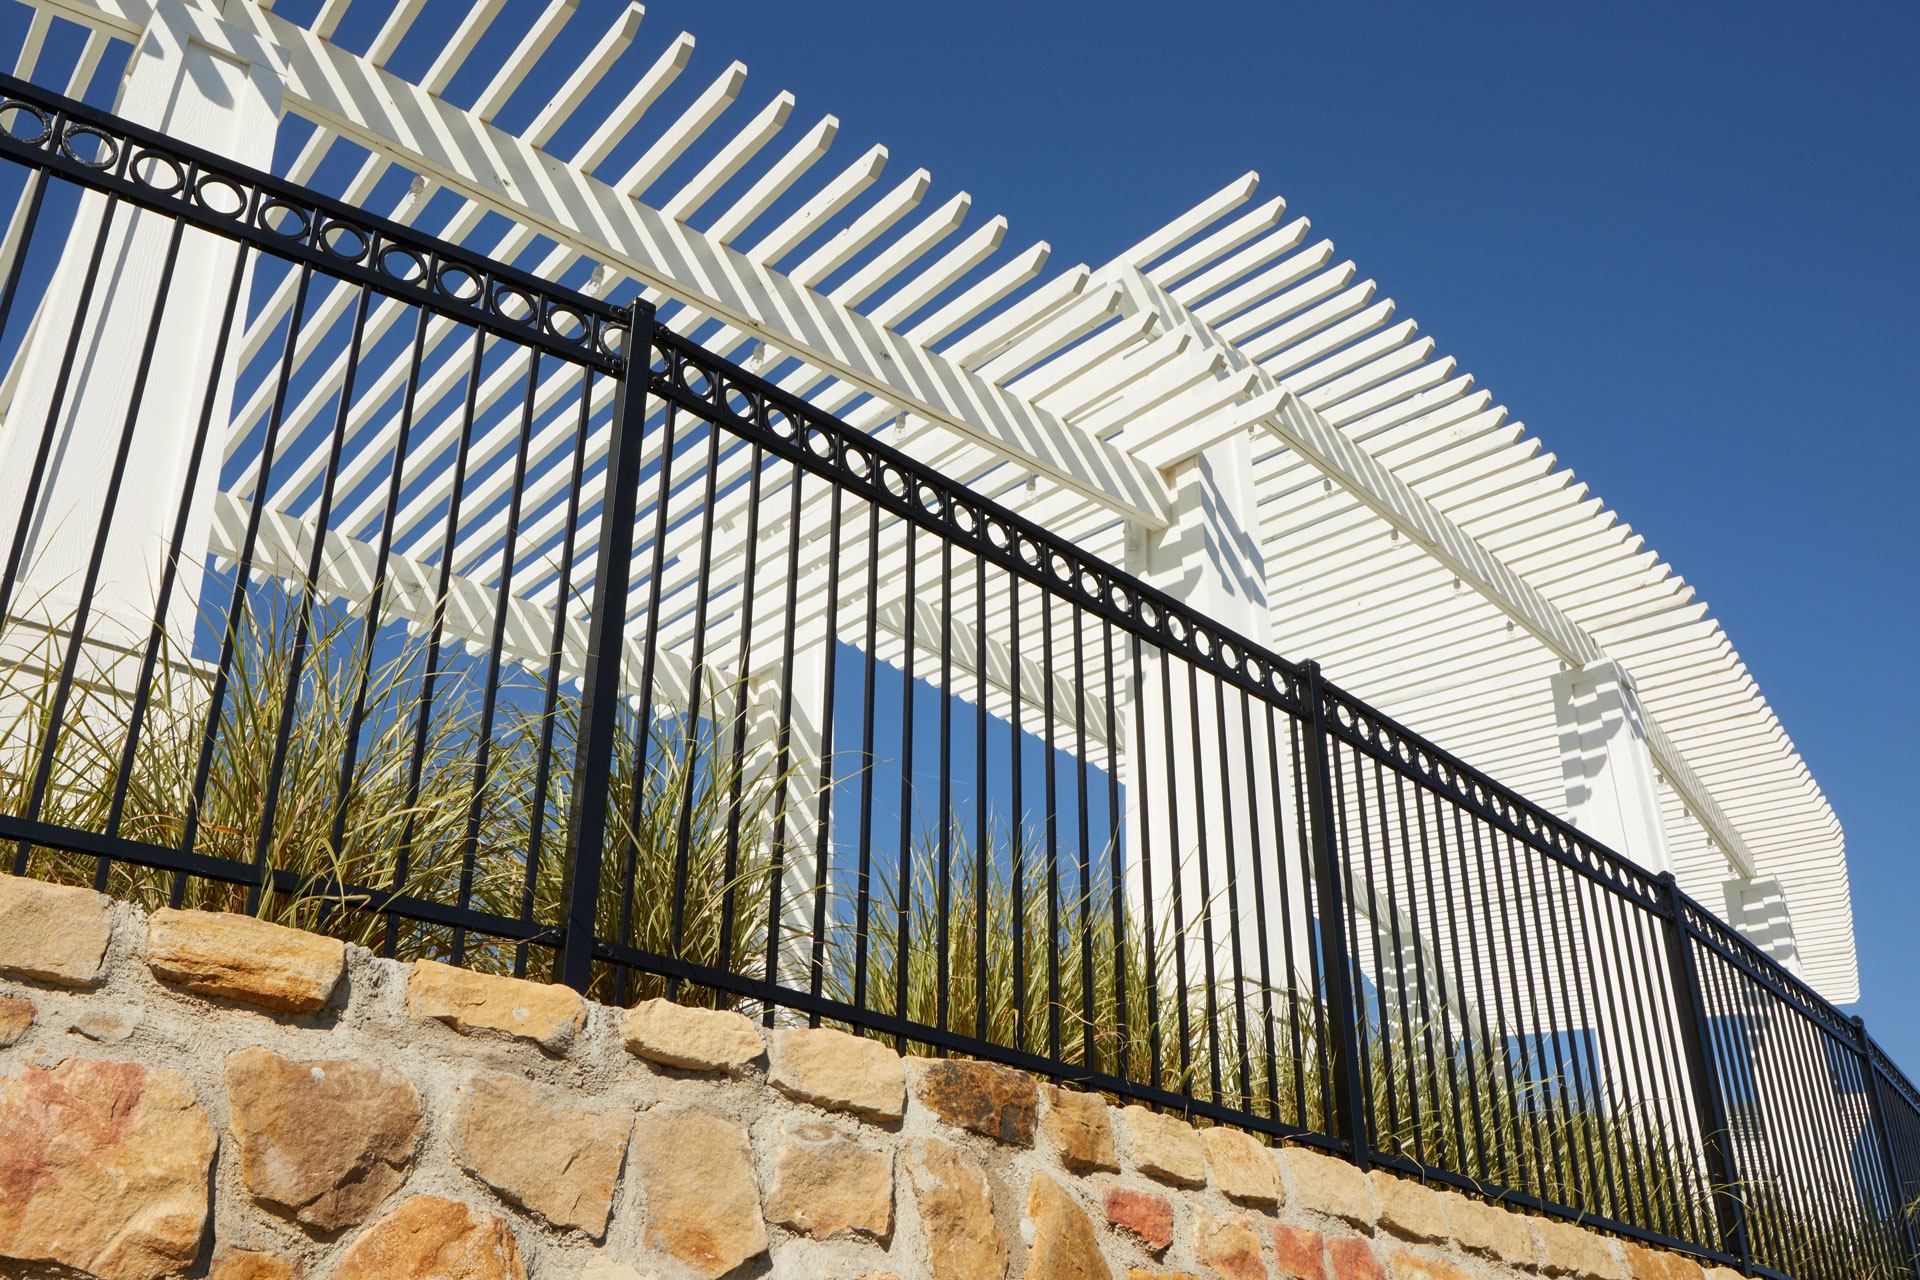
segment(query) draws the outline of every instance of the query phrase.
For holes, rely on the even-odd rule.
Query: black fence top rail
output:
[[[330,197],[0,73],[0,154],[294,262],[520,344],[612,374],[622,368],[621,345],[627,322],[625,309],[564,287]]]

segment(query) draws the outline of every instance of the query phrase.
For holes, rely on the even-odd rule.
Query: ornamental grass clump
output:
[[[268,587],[248,593],[221,664],[221,635],[198,647],[217,656],[183,658],[162,641],[133,735],[140,652],[83,642],[51,752],[46,751],[67,639],[61,628],[8,624],[0,642],[0,807],[20,815],[36,806],[41,821],[242,864],[245,879],[192,876],[118,860],[105,869],[104,891],[148,908],[166,905],[246,913],[364,945],[402,960],[447,959],[484,971],[545,974],[545,950],[378,911],[387,894],[523,921],[560,920],[579,708],[576,696],[548,697],[545,666],[490,665],[463,647],[393,625],[368,644],[363,620],[343,606]],[[693,716],[652,716],[642,733],[636,708],[623,701],[609,785],[609,820],[596,934],[643,952],[744,972],[768,901],[775,806],[802,802],[805,785],[794,762],[778,777],[770,750],[735,751],[721,730],[717,696]],[[28,872],[61,883],[94,883],[102,868],[95,858],[35,846]],[[590,995],[631,1000],[662,992],[661,978],[602,966]],[[274,873],[255,896],[253,867]],[[678,876],[685,894],[661,891]]]

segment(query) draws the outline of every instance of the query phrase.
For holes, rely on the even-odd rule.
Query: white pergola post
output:
[[[12,613],[59,627],[73,615],[104,512],[104,496],[128,416],[139,358],[151,323],[172,219],[122,204],[115,208],[51,437],[34,517],[28,526]],[[166,296],[152,361],[91,602],[90,638],[115,646],[144,643],[209,383],[220,324],[239,247],[233,240],[185,231]],[[242,163],[270,168],[284,83],[269,44],[178,0],[161,0],[138,42],[115,109],[121,115]],[[59,385],[87,270],[105,213],[107,199],[89,191],[66,229],[42,214],[33,253],[49,253],[64,234],[59,260],[21,357],[21,377],[0,450],[0,537],[12,539]],[[218,375],[208,429],[167,624],[179,644],[191,638],[233,385],[233,360]],[[244,316],[239,318],[229,348],[237,348]]]
[[[1630,674],[1616,661],[1601,660],[1557,673],[1551,679],[1569,818],[1584,834],[1656,874],[1673,871],[1673,860],[1659,801],[1660,774],[1655,762],[1648,719]],[[1615,1017],[1600,1016],[1591,1030],[1602,1068],[1602,1084],[1615,1108],[1638,1099],[1640,1115],[1686,1135],[1693,1127],[1692,1085],[1684,1055],[1660,1047],[1666,1037],[1644,1038],[1644,1029],[1654,1025],[1662,1009],[1681,1019],[1691,1015],[1678,1005],[1680,995],[1665,962],[1624,942],[1625,952],[1615,950],[1616,939],[1628,935],[1622,921],[1634,908],[1610,903],[1600,894],[1601,910],[1620,913],[1613,927],[1596,929],[1598,972],[1588,976],[1598,998],[1609,1002]]]
[[[1310,937],[1307,888],[1278,850],[1292,848],[1290,765],[1283,727],[1277,765],[1266,751],[1264,711],[1254,708],[1254,741],[1246,736],[1238,692],[1226,689],[1224,752],[1214,679],[1203,674],[1190,690],[1188,665],[1145,645],[1141,665],[1143,688],[1132,690],[1121,751],[1127,798],[1126,879],[1136,914],[1144,901],[1143,860],[1151,860],[1154,923],[1162,984],[1173,981],[1176,947],[1185,957],[1188,987],[1197,991],[1206,980],[1206,928],[1210,923],[1217,979],[1225,986],[1232,973],[1236,924],[1249,1018],[1260,1007],[1258,941],[1263,923],[1276,1015],[1285,1016],[1279,992],[1304,987]],[[1271,644],[1271,613],[1252,477],[1250,440],[1243,431],[1164,471],[1174,498],[1172,525],[1164,531],[1129,535],[1127,568],[1200,614],[1263,644]],[[1276,832],[1273,780],[1277,766],[1286,831]],[[1173,890],[1178,883],[1184,946],[1174,939]],[[1265,920],[1260,919],[1255,891],[1256,858],[1264,889]],[[1246,753],[1254,754],[1251,787]]]
[[[1651,748],[1647,720],[1630,674],[1617,662],[1603,660],[1554,675],[1552,685],[1569,818],[1588,836],[1656,873],[1673,870],[1672,857],[1662,818],[1658,792],[1658,773]]]

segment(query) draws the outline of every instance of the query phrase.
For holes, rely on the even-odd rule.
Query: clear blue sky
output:
[[[742,102],[754,109],[781,86],[798,94],[795,125],[839,114],[842,163],[876,140],[890,145],[894,177],[926,165],[942,198],[961,187],[1011,221],[1009,244],[1050,239],[1056,265],[1101,261],[1249,168],[1334,243],[1656,548],[1710,603],[1834,805],[1847,832],[1865,999],[1857,1009],[1909,1072],[1920,1072],[1920,867],[1914,860],[1920,607],[1915,534],[1920,287],[1920,5],[1452,5],[1102,4],[698,3],[652,0],[639,44],[655,49],[681,27],[701,40],[684,84],[703,84],[735,57],[752,70]]]

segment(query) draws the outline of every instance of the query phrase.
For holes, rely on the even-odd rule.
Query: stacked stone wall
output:
[[[108,1280],[700,1280],[767,1276],[805,1280],[1505,1280],[1553,1275],[1598,1280],[1704,1280],[1696,1263],[1295,1148],[1273,1149],[1234,1129],[1206,1128],[974,1061],[901,1058],[884,1044],[828,1029],[763,1028],[739,1016],[655,1002],[627,1011],[590,1004],[567,989],[425,963],[400,965],[338,942],[237,916],[163,910],[150,916],[87,891],[0,876],[0,1278],[92,1276]]]

